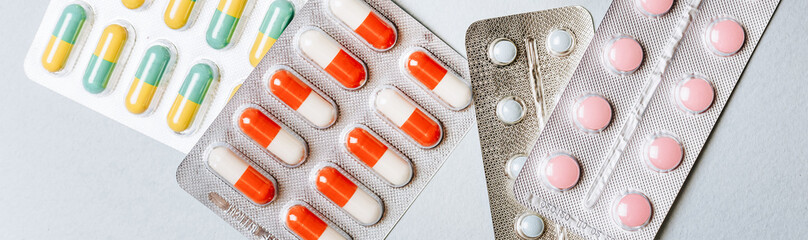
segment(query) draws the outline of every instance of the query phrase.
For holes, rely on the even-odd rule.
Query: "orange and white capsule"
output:
[[[349,239],[337,228],[332,226],[323,218],[322,218],[316,214],[308,207],[301,204],[295,204],[287,208],[284,221],[286,228],[288,229],[299,238],[303,240],[344,240]]]
[[[350,155],[361,162],[373,171],[384,180],[393,186],[398,187],[403,186],[409,182],[412,176],[412,167],[409,161],[404,158],[397,150],[385,142],[368,128],[360,125],[356,125],[349,128],[344,137],[345,148]]]
[[[306,144],[299,136],[288,129],[282,126],[256,106],[248,106],[238,113],[237,122],[237,128],[255,143],[268,151],[273,156],[287,166],[298,166],[304,161],[307,155]]]
[[[470,104],[472,95],[471,87],[459,76],[437,60],[436,58],[424,49],[418,48],[404,55],[404,73],[426,90],[431,91],[432,95],[436,97],[452,109],[457,110],[463,109]]]
[[[354,219],[363,225],[372,225],[379,221],[383,212],[382,202],[348,178],[339,170],[332,166],[328,165],[323,167],[316,171],[315,178],[315,186],[318,191],[332,202],[341,208]]]
[[[442,139],[442,128],[439,122],[420,107],[406,97],[403,93],[396,89],[388,86],[384,87],[377,91],[373,101],[373,105],[376,111],[390,123],[399,129],[423,148],[431,148],[437,145]]]
[[[322,96],[309,85],[301,80],[299,76],[290,69],[283,67],[268,74],[269,78],[266,81],[269,93],[277,98],[317,128],[326,128],[332,125],[336,121],[337,113],[336,105]]]
[[[348,28],[367,45],[379,51],[383,51],[388,50],[394,46],[397,40],[397,32],[395,27],[384,17],[362,1],[358,0],[328,0],[328,8],[331,14],[341,22]]]
[[[274,200],[277,192],[276,184],[274,180],[265,176],[247,163],[244,159],[235,153],[226,146],[214,146],[210,151],[208,155],[208,167],[237,190],[248,198],[253,202],[260,205],[266,204]]]
[[[367,79],[367,73],[365,64],[323,31],[314,27],[310,27],[302,30],[297,37],[297,47],[302,55],[311,62],[315,64],[342,87],[351,90],[357,89],[363,86]]]

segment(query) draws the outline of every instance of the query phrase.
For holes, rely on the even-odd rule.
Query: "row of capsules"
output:
[[[627,0],[614,2],[586,56],[559,102],[569,102],[553,115],[516,183],[515,192],[521,203],[539,210],[548,206],[559,206],[550,214],[567,214],[558,218],[577,219],[579,231],[598,238],[649,238],[654,236],[688,173],[744,66],[766,24],[761,18],[766,16],[766,11],[752,13],[743,7],[724,5],[722,1],[683,0],[676,3],[671,0]],[[777,1],[758,1],[749,8],[774,11]],[[658,219],[651,229],[644,230],[653,219]],[[616,227],[625,231],[614,231],[608,222],[613,222]],[[576,188],[582,181],[588,185],[586,189]],[[634,15],[620,11],[634,9]],[[608,26],[618,23],[632,26]],[[638,159],[627,163],[621,159]],[[582,209],[572,201],[580,201]],[[604,215],[592,215],[602,210]]]
[[[348,92],[362,88],[368,79],[368,70],[364,62],[321,29],[310,26],[301,28],[294,37],[293,43],[299,57],[316,68],[336,85]],[[270,68],[264,76],[262,84],[266,93],[280,101],[290,111],[316,129],[327,129],[335,123],[339,114],[335,102],[311,84],[290,67],[279,65]],[[285,167],[295,168],[305,163],[309,149],[305,140],[257,104],[245,104],[235,111],[232,119],[233,127]],[[369,128],[361,124],[351,124],[340,135],[342,150],[391,187],[397,188],[406,186],[414,176],[412,162],[394,147]],[[337,206],[360,225],[371,226],[381,220],[385,207],[380,198],[342,168],[330,162],[315,165],[310,186],[330,202]],[[383,86],[375,91],[370,104],[378,116],[420,148],[429,149],[439,145],[443,136],[443,129],[439,121],[395,87]],[[471,104],[471,89],[467,82],[423,48],[412,48],[401,56],[401,72],[448,108],[458,112]],[[206,149],[208,168],[254,204],[261,205],[270,204],[276,197],[278,188],[275,179],[264,171],[253,167],[246,156],[229,143],[215,142]],[[388,51],[396,45],[398,33],[393,23],[361,0],[327,0],[327,11],[342,27],[369,48],[378,52]],[[301,201],[294,201],[284,207],[284,226],[300,239],[350,239],[348,235],[308,204]]]
[[[83,76],[83,87],[89,93],[100,96],[108,95],[122,70],[136,39],[134,27],[122,20],[116,20],[105,27],[101,35]],[[127,95],[124,100],[126,109],[131,113],[137,115],[146,115],[156,108],[166,83],[160,83],[170,77],[179,56],[173,43],[167,40],[157,40],[144,52]],[[197,116],[211,100],[206,100],[219,81],[219,70],[216,64],[208,60],[199,60],[190,68],[167,117],[167,122],[170,129],[177,133],[186,134],[192,132],[198,120]],[[41,59],[42,67],[49,72],[56,74],[67,74],[77,54],[72,54],[73,46],[83,43],[88,31],[83,29],[92,27],[93,9],[85,2],[75,2],[64,8]],[[294,16],[294,4],[285,0],[275,0],[267,10],[249,56],[250,62],[255,66],[275,42]],[[246,0],[221,0],[208,28],[207,41],[209,46],[215,49],[222,49],[229,45],[244,10],[250,1]],[[178,30],[188,29],[188,22],[194,11],[195,0],[171,0],[166,7],[164,20],[167,27]],[[150,1],[142,0],[122,0],[123,6],[133,10],[143,10],[149,6]],[[234,94],[240,85],[233,89]]]

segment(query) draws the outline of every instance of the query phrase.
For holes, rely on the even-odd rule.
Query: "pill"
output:
[[[294,4],[286,0],[275,0],[270,5],[259,28],[259,32],[253,45],[249,57],[250,62],[253,66],[257,66],[260,61],[274,44],[291,21],[295,14]]]
[[[348,131],[345,137],[345,147],[349,154],[364,164],[390,184],[394,186],[402,186],[408,183],[412,176],[412,168],[409,161],[404,159],[393,147],[382,141],[374,134],[369,130],[363,127],[354,127]]]
[[[683,158],[683,148],[679,141],[672,137],[667,135],[655,135],[645,147],[645,161],[648,167],[657,172],[668,172],[673,170],[679,166]]]
[[[604,49],[604,60],[606,67],[615,73],[623,75],[632,73],[639,68],[643,60],[644,54],[642,47],[634,38],[626,35],[619,35],[609,41]]]
[[[437,145],[443,137],[442,128],[438,121],[410,100],[399,91],[387,86],[377,91],[374,101],[375,110],[389,123],[400,129],[403,133],[420,146],[424,148],[431,148]]]
[[[345,176],[340,171],[333,167],[326,166],[317,171],[316,176],[316,189],[332,202],[340,207],[354,219],[364,225],[371,225],[379,221],[383,212],[383,206],[378,200]]]
[[[267,83],[269,92],[280,100],[287,106],[296,112],[310,123],[319,128],[326,128],[330,126],[335,122],[337,115],[337,108],[333,103],[326,99],[306,83],[302,82],[296,74],[284,69],[279,69],[271,74]]]
[[[147,50],[138,68],[125,100],[125,105],[128,111],[134,114],[140,114],[145,112],[150,109],[159,85],[172,62],[172,52],[168,47],[161,45],[154,45]]]
[[[340,231],[330,225],[311,210],[303,205],[296,204],[289,207],[286,213],[285,224],[288,229],[299,238],[303,240],[343,240],[347,239]]]
[[[697,114],[702,113],[709,109],[714,101],[715,93],[714,89],[711,83],[702,77],[694,76],[688,76],[677,84],[674,92],[676,101],[679,108],[684,111],[693,114]]]
[[[529,213],[525,213],[517,218],[516,224],[516,231],[519,236],[526,239],[536,239],[542,235],[544,231],[544,222],[540,217],[535,214]]]
[[[218,7],[214,13],[208,28],[206,36],[206,40],[209,46],[215,49],[222,49],[229,45],[247,3],[247,0],[220,0]]]
[[[496,39],[489,45],[488,54],[489,59],[496,65],[507,65],[511,63],[515,60],[517,53],[517,49],[515,44],[511,41],[507,39],[503,38]]]
[[[505,97],[498,102],[496,109],[496,114],[499,120],[507,125],[515,124],[521,121],[525,114],[524,107],[520,99],[513,97]]]
[[[629,191],[619,197],[614,207],[613,212],[617,224],[622,228],[629,231],[637,230],[647,225],[651,219],[652,213],[652,208],[649,199],[642,193],[634,191]]]
[[[397,33],[395,27],[388,20],[378,13],[365,3],[359,0],[329,0],[328,2],[330,13],[351,30],[366,44],[376,50],[382,51],[387,50],[393,47],[397,40]]]
[[[239,114],[238,121],[238,128],[255,143],[268,150],[269,153],[286,165],[291,166],[296,166],[300,164],[305,160],[307,153],[305,142],[296,134],[287,129],[282,127],[259,109],[251,107],[247,107]]]
[[[548,156],[540,168],[541,174],[544,178],[545,185],[554,190],[561,191],[565,191],[570,189],[578,183],[580,176],[581,170],[577,160],[572,156],[566,153],[557,152]]]
[[[170,0],[165,12],[164,16],[164,20],[167,26],[172,29],[180,29],[186,26],[191,15],[195,4],[197,0]]]
[[[214,68],[210,65],[206,63],[198,63],[191,68],[183,83],[175,100],[167,116],[168,125],[174,132],[181,133],[189,129],[194,121],[205,99],[210,88],[217,77]]]
[[[713,21],[708,25],[705,38],[707,39],[707,44],[710,50],[715,54],[719,56],[731,56],[738,52],[742,47],[745,41],[745,31],[741,24],[735,20],[727,17],[722,17]]]
[[[241,84],[239,84],[235,86],[231,92],[230,97],[229,95],[228,102],[233,97],[240,88],[241,87],[243,83]]]
[[[564,56],[569,54],[573,49],[575,44],[575,40],[572,34],[568,30],[564,29],[556,29],[551,32],[547,37],[546,44],[546,48],[548,52],[555,56]]]
[[[343,87],[347,89],[356,89],[364,85],[367,79],[366,68],[363,62],[350,53],[332,38],[320,30],[312,28],[307,28],[300,33],[298,37],[298,47],[302,55],[326,72],[330,78],[338,83]]]
[[[137,9],[144,5],[145,1],[146,0],[122,0],[123,5],[127,8],[132,9]]]
[[[53,31],[48,44],[42,56],[42,64],[45,69],[50,72],[59,72],[64,68],[75,44],[79,36],[87,18],[87,13],[84,7],[78,4],[71,4],[64,9]]]
[[[573,115],[573,121],[578,128],[586,132],[593,133],[597,133],[605,129],[610,124],[612,117],[612,109],[610,103],[602,96],[595,94],[586,94],[578,99],[574,106]]]
[[[98,42],[96,49],[89,62],[83,78],[83,83],[84,89],[90,93],[97,94],[104,92],[111,77],[112,76],[120,56],[126,46],[128,35],[128,30],[123,26],[116,24],[111,24],[104,29]]]
[[[277,189],[274,179],[270,179],[251,166],[241,157],[225,146],[216,146],[211,149],[208,155],[208,166],[220,177],[253,202],[257,204],[262,205],[269,203],[275,198]]]
[[[450,108],[458,110],[466,107],[470,104],[472,95],[470,86],[459,76],[437,61],[433,56],[422,49],[417,49],[408,55],[405,65],[406,73],[423,87],[431,91],[439,99],[449,106]]]
[[[513,157],[509,159],[506,163],[506,174],[512,179],[516,179],[521,170],[526,162],[527,158],[527,156],[521,154]]]
[[[650,17],[658,17],[667,13],[671,9],[674,0],[635,0],[635,4],[640,11],[642,13]]]

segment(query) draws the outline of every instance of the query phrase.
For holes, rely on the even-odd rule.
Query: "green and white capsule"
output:
[[[215,49],[222,49],[229,45],[248,0],[220,0],[218,7],[213,16],[207,31],[206,38],[208,45]]]
[[[75,44],[87,19],[87,10],[82,6],[78,4],[71,4],[64,8],[61,16],[54,29],[51,37],[42,57],[42,66],[48,71],[53,73],[61,71],[65,66]]]
[[[155,99],[155,95],[162,80],[175,61],[173,51],[166,46],[158,44],[150,47],[146,52],[138,68],[125,100],[125,105],[128,111],[134,114],[141,114],[152,108],[152,104]]]
[[[295,13],[294,5],[290,2],[286,0],[275,0],[269,7],[260,27],[258,35],[252,47],[249,58],[251,64],[255,67],[274,44],[293,18]]]
[[[168,126],[175,132],[180,133],[188,132],[191,128],[198,113],[206,99],[209,91],[213,84],[218,78],[216,69],[211,65],[207,63],[198,63],[191,68],[168,114],[167,119]]]
[[[89,62],[83,78],[83,85],[86,91],[93,94],[98,94],[104,92],[117,64],[122,52],[125,50],[129,36],[127,28],[118,24],[111,24],[105,28],[100,38],[96,49]]]

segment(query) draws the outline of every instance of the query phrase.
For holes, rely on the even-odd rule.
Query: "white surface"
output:
[[[0,15],[5,41],[1,47],[4,91],[0,96],[0,151],[6,153],[0,159],[0,239],[122,239],[240,239],[241,235],[177,186],[174,174],[183,154],[172,149],[28,80],[24,74],[22,60],[43,15],[47,0],[8,1],[0,7],[6,14]],[[808,130],[804,120],[808,118],[805,76],[808,30],[807,1],[783,0],[705,148],[658,235],[662,239],[799,239],[807,235],[808,193],[808,141],[804,135]],[[390,235],[390,239],[493,239],[477,133],[474,127]],[[597,26],[610,1],[559,0],[518,0],[505,2],[477,0],[429,1],[404,0],[397,2],[460,52],[465,53],[464,41],[466,29],[474,20],[581,3],[592,12]]]

